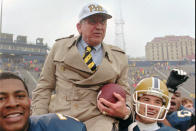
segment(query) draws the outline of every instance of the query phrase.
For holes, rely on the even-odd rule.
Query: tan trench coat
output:
[[[130,92],[128,82],[128,61],[127,57],[123,51],[117,47],[109,45],[103,44],[104,56],[100,65],[95,73],[92,72],[83,61],[82,57],[79,52],[76,46],[79,36],[75,37],[71,37],[65,38],[57,41],[54,45],[49,54],[46,60],[38,83],[36,88],[33,92],[32,96],[32,109],[33,115],[43,114],[56,112],[72,116],[77,118],[85,123],[87,127],[88,131],[111,131],[112,129],[113,123],[118,123],[116,119],[101,114],[96,105],[96,100],[97,94],[100,88],[103,84],[110,83],[117,83],[123,86],[124,89],[128,92]],[[56,94],[55,97],[51,100],[51,95],[54,90]]]

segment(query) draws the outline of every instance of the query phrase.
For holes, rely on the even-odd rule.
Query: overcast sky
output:
[[[2,32],[7,33],[12,33],[16,35],[24,35],[28,36],[28,41],[35,43],[35,39],[38,37],[44,37],[44,43],[48,43],[51,48],[54,43],[55,39],[68,36],[72,34],[77,35],[76,25],[78,21],[78,15],[83,5],[89,2],[94,1],[99,3],[108,10],[110,14],[114,17],[108,21],[107,33],[104,42],[115,45],[115,20],[120,17],[118,16],[120,7],[119,8],[118,0],[3,0],[3,19]],[[163,37],[167,35],[188,35],[195,38],[195,0],[121,0],[122,18],[125,22],[124,27],[124,36],[126,44],[126,51],[128,55],[132,57],[136,57],[145,56],[145,47],[146,43],[150,41],[155,37]]]

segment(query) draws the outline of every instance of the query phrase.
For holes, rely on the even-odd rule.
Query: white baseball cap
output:
[[[113,17],[109,14],[108,13],[102,6],[94,2],[93,2],[91,3],[90,3],[84,6],[81,11],[79,15],[79,21],[83,20],[83,19],[95,14],[101,14],[105,15],[107,19],[109,19]]]

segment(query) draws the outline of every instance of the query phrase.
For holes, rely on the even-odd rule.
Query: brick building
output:
[[[164,60],[174,61],[183,60],[191,56],[195,57],[195,39],[189,36],[167,36],[163,37],[157,37],[152,40],[152,41],[147,43],[145,47],[145,52],[146,58],[147,60],[158,61],[166,61]]]

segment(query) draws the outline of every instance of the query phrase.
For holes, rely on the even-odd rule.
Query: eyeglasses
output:
[[[99,18],[101,17],[88,17],[90,18],[86,18],[85,20],[88,24],[93,25],[95,25],[99,23],[102,25],[105,25],[107,23],[107,19],[105,18],[101,18],[103,17]]]

